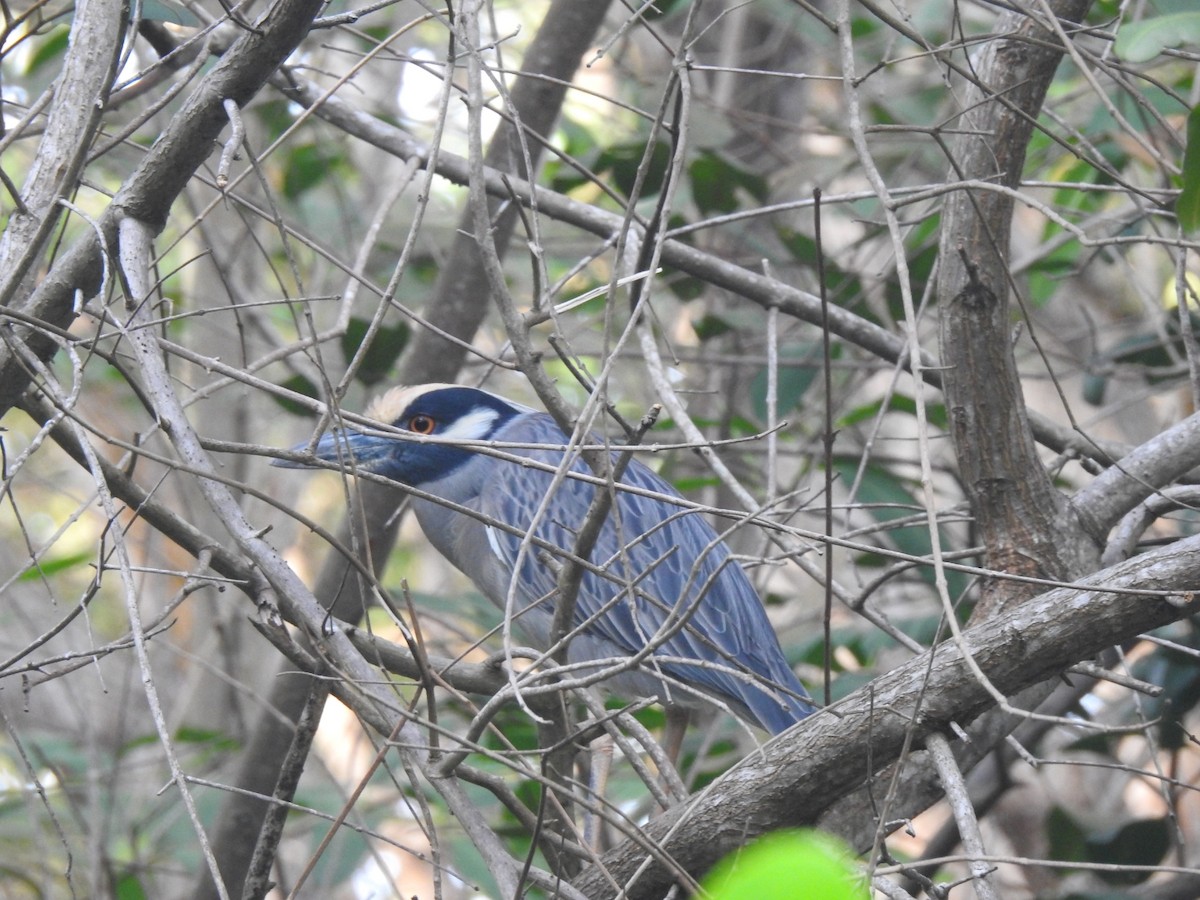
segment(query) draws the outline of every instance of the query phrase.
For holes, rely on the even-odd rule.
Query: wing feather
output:
[[[784,660],[755,589],[724,543],[702,515],[670,502],[618,490],[611,510],[589,559],[605,573],[585,572],[576,602],[574,622],[586,635],[612,646],[613,655],[632,655],[644,649],[650,640],[661,639],[653,660],[665,674],[748,710],[774,732],[813,709],[787,693],[803,695],[803,689]],[[497,462],[480,496],[480,511],[532,531],[540,542],[573,553],[596,487],[569,476],[553,489],[553,473],[515,463]],[[521,556],[521,537],[492,529],[488,542],[510,571],[517,572],[518,607],[539,604],[551,613],[562,561],[530,544]],[[545,413],[518,417],[495,436],[498,440],[562,445],[567,440]],[[621,482],[669,497],[679,497],[673,487],[640,462],[631,459]],[[559,450],[522,450],[529,458],[558,467],[564,458]],[[746,673],[785,689],[773,692],[749,682]],[[587,465],[577,458],[570,467],[571,473],[591,475]]]

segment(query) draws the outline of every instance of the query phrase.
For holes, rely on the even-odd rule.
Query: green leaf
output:
[[[515,791],[517,797],[528,809],[537,809],[540,799],[542,791],[540,782],[532,779],[522,779],[517,784]]]
[[[355,376],[358,381],[368,386],[375,385],[388,377],[395,362],[403,351],[410,336],[410,329],[403,321],[391,327],[379,327],[363,356]],[[341,350],[348,363],[358,351],[366,337],[370,326],[370,320],[352,317],[341,339]]]
[[[317,400],[320,396],[320,392],[317,386],[305,376],[297,374],[280,383],[279,386]],[[272,393],[272,399],[287,411],[294,414],[304,416],[312,416],[310,409],[287,398]]]
[[[1046,832],[1049,839],[1049,855],[1051,859],[1064,862],[1087,862],[1116,867],[1145,867],[1141,870],[1107,868],[1096,873],[1109,884],[1131,885],[1140,883],[1150,876],[1152,867],[1161,863],[1171,846],[1170,826],[1165,818],[1136,820],[1101,832],[1088,833],[1065,809],[1055,806],[1047,817]]]
[[[201,745],[217,750],[234,751],[240,748],[240,742],[224,731],[182,726],[174,733],[174,740],[178,743],[184,744]]]
[[[869,420],[873,420],[879,412],[884,400],[880,399],[851,410],[836,422],[838,428],[848,427]],[[906,414],[912,416],[916,416],[916,401],[911,397],[900,394],[893,394],[888,398],[886,411]],[[948,419],[944,404],[927,402],[925,406],[926,420],[935,427],[946,430],[948,426]]]
[[[1115,43],[1115,49],[1119,57],[1131,62],[1147,62],[1160,54],[1165,48],[1191,44],[1200,44],[1200,11],[1188,11],[1152,17],[1123,26],[1118,33]]]
[[[664,710],[659,706],[644,707],[633,714],[635,719],[646,728],[653,731],[663,728],[666,722],[666,716]],[[624,699],[610,696],[605,699],[605,709],[611,711],[624,709],[628,704]]]
[[[702,296],[707,288],[707,283],[693,276],[678,271],[670,270],[663,273],[662,280],[668,289],[680,300],[684,302],[689,302]]]
[[[1170,827],[1166,818],[1137,820],[1102,835],[1090,836],[1087,841],[1088,858],[1092,862],[1125,867],[1141,866],[1147,869],[1100,870],[1096,873],[1109,884],[1134,885],[1146,880],[1151,873],[1148,869],[1161,863],[1171,846]]]
[[[709,314],[691,322],[694,331],[702,342],[735,331],[734,327],[727,321],[721,317],[713,314]]]
[[[1076,241],[1068,241],[1041,258],[1031,267],[1029,279],[1031,297],[1036,305],[1043,307],[1056,296],[1061,285],[1077,273],[1080,267],[1081,248]]]
[[[855,499],[866,506],[865,512],[877,522],[884,525],[895,520],[910,517],[924,508],[905,486],[904,481],[882,466],[870,463],[861,475]],[[927,524],[922,523],[883,531],[887,541],[898,551],[916,557],[928,557],[933,549]],[[833,465],[840,479],[848,486],[854,483],[858,468],[858,459],[834,459]],[[947,588],[952,600],[956,599],[965,591],[968,584],[968,576],[960,572],[946,571]],[[932,565],[922,565],[917,568],[918,576],[931,585],[935,583],[935,572]],[[939,543],[944,548],[952,547],[953,543],[944,529],[939,529]]]
[[[849,848],[836,838],[823,832],[804,830],[788,830],[770,833],[721,860],[703,880],[704,894],[714,900],[867,900],[869,894],[864,879],[857,874]]]
[[[1178,317],[1174,315],[1165,320],[1162,331],[1146,331],[1126,337],[1110,348],[1096,355],[1088,364],[1090,372],[1084,379],[1083,397],[1095,406],[1103,403],[1110,375],[1116,365],[1128,370],[1141,369],[1138,374],[1151,384],[1181,379],[1180,361],[1185,358],[1186,352],[1179,334]],[[1200,318],[1192,316],[1193,328],[1200,327]],[[1164,343],[1164,332],[1170,343]]]
[[[95,555],[94,551],[85,551],[76,553],[40,560],[19,576],[18,581],[23,582],[36,581],[44,577],[51,576],[90,562],[94,559]]]
[[[285,196],[289,199],[294,200],[307,191],[319,185],[334,175],[335,171],[346,168],[342,157],[315,143],[307,143],[295,147],[287,154],[282,189]]]
[[[600,141],[584,126],[564,113],[554,134],[556,144],[561,145],[564,155],[578,159],[585,159],[592,156]],[[553,158],[546,162],[543,172],[553,190],[562,193],[567,193],[583,185],[592,183],[592,179],[564,160]]]
[[[293,108],[286,100],[265,100],[255,102],[249,109],[249,113],[257,119],[266,132],[265,137],[273,141],[279,137],[289,128],[295,124],[296,118]]]
[[[1068,743],[1064,748],[1072,752],[1087,752],[1105,755],[1110,755],[1115,752],[1119,737],[1111,734],[1101,733],[1086,735]]]
[[[1189,112],[1187,123],[1187,137],[1182,166],[1182,190],[1176,202],[1176,214],[1181,226],[1186,233],[1193,234],[1200,226],[1200,105]]]
[[[860,663],[859,670],[869,674],[880,653],[894,650],[899,646],[895,638],[876,629],[862,630],[856,626],[839,629],[834,628],[832,646],[849,650]],[[898,630],[921,644],[930,645],[938,640],[941,627],[941,613],[934,615],[927,615],[901,618],[893,621]],[[789,656],[789,662],[804,662],[816,666],[823,665],[825,646],[823,636],[818,633],[801,650],[803,654],[794,660]],[[835,693],[841,692],[843,673],[834,682]],[[833,671],[841,673],[846,671],[834,660]]]
[[[879,23],[874,17],[866,16],[854,16],[851,21],[851,34],[854,39],[863,39],[875,33],[879,30]]]
[[[118,900],[145,900],[148,896],[138,876],[131,871],[118,876],[115,882],[113,896]]]
[[[856,274],[850,273],[840,268],[826,255],[824,259],[825,287],[831,302],[843,307],[863,295],[862,282]],[[776,235],[789,255],[798,262],[809,267],[815,267],[818,257],[816,241],[804,233],[781,227],[776,230]]]
[[[191,745],[192,749],[201,747],[218,752],[230,752],[238,750],[242,745],[239,741],[222,731],[182,726],[171,736],[174,743]],[[123,755],[146,746],[159,744],[160,738],[156,732],[148,732],[133,738],[123,744],[119,751]]]
[[[643,161],[647,148],[645,143],[630,143],[608,147],[598,157],[593,167],[597,174],[609,174],[614,186],[626,196],[632,196],[636,184],[637,172]],[[664,183],[670,162],[671,148],[667,141],[655,141],[650,150],[649,166],[642,186],[641,197],[647,197],[658,193]]]
[[[504,710],[497,714],[494,723],[501,735],[490,729],[482,739],[484,746],[499,752],[509,752],[513,750],[533,752],[539,748],[537,726],[522,710],[513,707]]]
[[[1061,862],[1081,862],[1086,860],[1087,856],[1085,833],[1072,816],[1060,807],[1054,806],[1046,817],[1046,834],[1049,840],[1049,858]]]
[[[680,493],[687,495],[701,490],[719,487],[721,483],[720,479],[714,476],[706,477],[694,477],[673,479],[672,483]]]
[[[70,32],[69,26],[55,26],[45,38],[39,42],[34,52],[30,56],[26,66],[25,75],[31,75],[49,63],[57,60],[64,55],[68,44]]]
[[[781,347],[779,353],[780,361],[812,363],[803,365],[779,365],[776,401],[776,417],[782,417],[799,406],[805,394],[820,374],[822,369],[821,355],[822,343],[813,341]],[[751,382],[750,391],[753,410],[760,422],[768,422],[767,395],[768,370],[764,365]],[[841,356],[841,345],[835,341],[831,346],[831,358],[836,359]]]
[[[740,207],[737,193],[740,188],[760,203],[766,201],[769,192],[766,178],[739,168],[715,153],[704,151],[690,165],[688,169],[692,184],[693,197],[700,211],[705,214],[733,212]]]
[[[1144,679],[1153,679],[1152,683],[1159,685],[1163,690],[1160,696],[1144,698],[1146,715],[1157,721],[1157,742],[1166,751],[1177,750],[1189,745],[1192,739],[1181,723],[1200,703],[1200,673],[1195,665],[1195,660],[1187,653],[1169,648],[1158,647],[1154,652],[1138,661],[1134,669],[1135,676]],[[1180,642],[1186,647],[1197,648],[1199,637],[1194,629]]]

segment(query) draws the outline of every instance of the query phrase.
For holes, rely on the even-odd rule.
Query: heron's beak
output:
[[[376,471],[380,463],[395,452],[397,441],[383,436],[367,434],[352,430],[333,430],[326,433],[312,448],[311,461],[304,459],[273,459],[270,465],[286,468],[321,468],[315,461],[333,462],[348,470]],[[307,453],[311,443],[305,442],[290,448],[293,453]]]

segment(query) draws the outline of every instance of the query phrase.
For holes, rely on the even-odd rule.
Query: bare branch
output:
[[[693,873],[701,872],[751,837],[772,829],[810,824],[827,808],[896,758],[914,730],[917,736],[942,732],[953,722],[970,722],[991,704],[991,694],[973,678],[960,649],[951,641],[875,679],[871,684],[773,740],[723,776],[685,806],[669,811],[645,829],[678,865]],[[1112,645],[1192,613],[1200,577],[1200,538],[1192,538],[1104,570],[1102,582],[1119,587],[1137,587],[1149,579],[1179,593],[1179,604],[1099,592],[1053,590],[963,632],[965,648],[992,684],[1011,696]],[[585,870],[574,884],[590,897],[610,896],[609,878],[624,887],[633,899],[659,897],[672,881],[670,874],[636,847],[624,846],[605,855],[602,863]]]

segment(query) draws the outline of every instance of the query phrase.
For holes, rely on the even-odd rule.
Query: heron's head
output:
[[[312,450],[315,459],[337,463],[347,469],[374,473],[414,487],[447,477],[472,457],[471,448],[457,447],[448,442],[489,440],[513,417],[530,412],[528,408],[485,391],[449,384],[431,384],[418,386],[393,388],[376,399],[363,414],[387,427],[376,430],[363,426],[352,426],[327,432]],[[302,461],[274,460],[273,465],[294,468],[306,467]],[[440,438],[447,442],[422,442],[408,439],[406,435]],[[309,444],[302,444],[292,449],[303,451]]]

